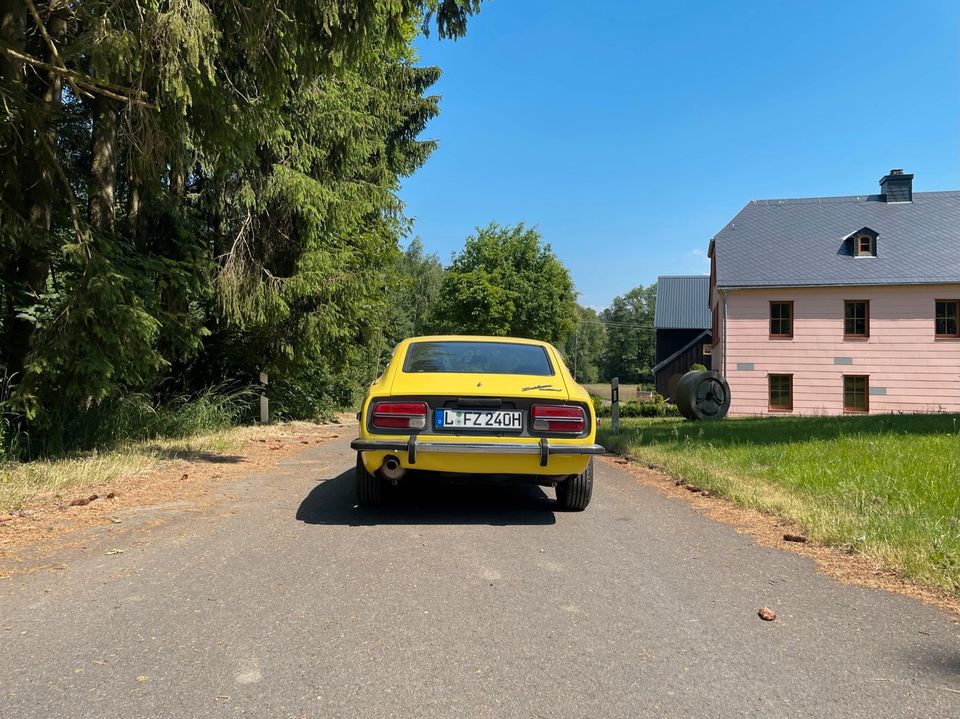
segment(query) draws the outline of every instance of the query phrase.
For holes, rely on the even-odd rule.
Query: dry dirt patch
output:
[[[885,590],[918,599],[954,613],[953,623],[960,623],[960,597],[916,584],[862,556],[812,542],[807,540],[801,527],[788,523],[777,517],[741,507],[711,493],[679,481],[658,467],[615,456],[603,456],[600,460],[625,470],[641,481],[665,495],[686,501],[707,517],[732,526],[737,532],[750,536],[761,545],[794,552],[813,559],[819,571],[839,581],[852,585]]]
[[[0,511],[0,578],[44,567],[36,562],[83,541],[77,538],[83,529],[122,523],[121,515],[132,509],[167,505],[197,507],[208,506],[217,500],[216,488],[222,483],[263,469],[302,452],[310,446],[337,438],[351,431],[345,417],[342,423],[320,424],[301,422],[234,429],[213,438],[201,437],[179,442],[146,443],[131,449],[133,471],[107,471],[108,478],[101,483],[81,472],[83,482],[39,493],[17,509]],[[149,524],[157,525],[163,521],[153,520]],[[101,461],[91,456],[90,462]]]

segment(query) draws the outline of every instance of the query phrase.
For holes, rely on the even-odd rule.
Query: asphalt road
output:
[[[0,717],[521,717],[761,716],[960,717],[960,646],[957,627],[940,611],[900,596],[845,586],[816,573],[809,559],[761,546],[606,464],[597,464],[595,502],[582,514],[555,513],[552,492],[527,486],[409,488],[392,508],[366,512],[353,507],[353,457],[344,439],[316,447],[270,472],[228,484],[223,503],[205,510],[171,507],[133,513],[122,526],[96,530],[81,551],[72,549],[61,572],[41,572],[0,582]],[[767,604],[780,615],[772,624],[757,619],[756,609]],[[161,528],[143,526],[160,513],[167,521]]]

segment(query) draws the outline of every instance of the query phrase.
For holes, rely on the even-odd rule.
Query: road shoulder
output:
[[[742,508],[725,499],[672,476],[659,467],[645,463],[637,458],[608,455],[600,458],[602,462],[630,473],[635,479],[669,497],[686,502],[703,515],[713,520],[730,526],[739,533],[750,537],[759,545],[792,552],[813,559],[819,572],[845,584],[882,590],[913,598],[950,612],[950,622],[960,625],[960,597],[920,585],[884,568],[866,557],[808,541],[787,541],[784,536],[804,537],[803,529],[777,517],[754,510]]]
[[[93,482],[40,496],[0,522],[0,579],[46,570],[55,571],[63,569],[73,553],[106,532],[128,535],[162,526],[178,515],[188,514],[200,516],[227,501],[223,488],[238,480],[263,471],[301,454],[312,446],[336,439],[351,431],[349,424],[294,422],[260,427],[238,428],[222,451],[177,450],[145,469],[113,477],[103,483]]]

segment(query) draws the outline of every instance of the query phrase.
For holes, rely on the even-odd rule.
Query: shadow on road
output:
[[[243,462],[245,458],[239,455],[234,455],[220,454],[215,452],[186,449],[167,448],[155,445],[148,447],[149,451],[164,459],[181,459],[196,462],[204,462],[214,464],[233,464]]]
[[[298,520],[308,524],[363,526],[387,524],[484,524],[494,526],[521,525],[550,525],[556,522],[554,511],[556,504],[539,486],[523,484],[461,483],[441,478],[409,476],[390,492],[390,501],[382,507],[369,509],[355,506],[355,474],[353,468],[317,485],[302,502],[296,514]]]
[[[952,684],[953,688],[948,689],[949,692],[960,692],[960,654],[956,651],[946,651],[942,649],[932,649],[925,647],[922,653],[911,652],[905,656],[905,661],[909,662],[910,666],[916,667],[922,670],[924,674],[932,675],[939,679]]]

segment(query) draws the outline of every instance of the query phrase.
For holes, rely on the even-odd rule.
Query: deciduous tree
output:
[[[539,231],[521,224],[505,227],[492,223],[467,238],[464,249],[455,256],[442,285],[440,299],[435,307],[436,324],[447,332],[533,338],[560,344],[572,333],[576,322],[575,290],[569,272],[552,251],[549,245],[542,242]]]
[[[653,328],[656,296],[656,283],[646,287],[640,286],[621,296],[616,297],[610,306],[601,313],[600,317],[607,325],[606,374],[608,378],[619,377],[620,381],[632,383],[651,382],[655,353],[655,332]]]
[[[574,333],[565,341],[564,350],[568,364],[576,379],[580,382],[593,383],[599,381],[604,370],[605,355],[607,348],[607,330],[594,309],[577,305],[577,321]]]

